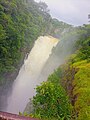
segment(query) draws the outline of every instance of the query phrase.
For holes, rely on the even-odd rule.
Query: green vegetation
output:
[[[4,76],[7,76],[11,74],[16,71],[17,71],[17,68],[21,66],[20,65],[25,56],[26,53],[30,51],[30,50],[33,46],[35,40],[41,35],[45,35],[50,34],[54,36],[55,36],[55,31],[58,27],[59,24],[63,29],[71,26],[67,24],[62,22],[56,21],[56,25],[54,19],[52,19],[49,13],[48,6],[43,2],[36,3],[34,0],[0,0],[0,81],[2,80],[2,76],[5,80],[6,82],[6,77]],[[58,24],[57,26],[57,22]]]
[[[74,88],[73,91],[73,96],[77,96],[75,97],[77,98],[74,103],[74,107],[76,115],[77,120],[89,120],[90,118],[90,94],[89,96],[90,90],[90,38],[89,33],[90,29],[90,25],[86,25],[84,28],[84,31],[85,29],[86,33],[84,33],[79,42],[80,44],[80,48],[76,55],[73,59],[73,65],[72,63],[73,67],[75,67],[77,70],[77,74],[76,72],[75,77],[73,83]]]
[[[72,83],[71,85],[72,87],[71,91],[72,94],[70,95],[71,99],[73,102],[74,112],[75,118],[73,119],[82,120],[89,120],[90,118],[90,94],[89,96],[90,90],[90,38],[89,34],[90,30],[90,25],[86,25],[81,28],[80,29],[79,33],[81,33],[81,35],[78,41],[77,42],[78,49],[75,54],[72,55],[71,58],[69,65],[72,70],[74,69],[73,79],[71,81],[69,78],[67,82]],[[70,92],[68,89],[69,93],[70,93]],[[68,69],[67,72],[68,74]]]
[[[72,38],[71,36],[74,35],[73,38],[75,39],[76,37],[75,50],[74,48],[75,53],[73,54],[72,54],[67,63],[59,67],[53,74],[49,76],[47,81],[42,83],[40,86],[37,86],[36,91],[36,96],[34,96],[33,101],[34,109],[34,113],[32,114],[31,115],[35,117],[47,120],[71,120],[89,120],[90,118],[90,38],[89,34],[90,30],[90,25],[87,25],[73,29],[76,30],[71,32],[71,30],[67,33],[65,34],[64,38],[67,38],[69,41],[69,37]]]
[[[37,93],[35,97],[33,99],[34,109],[35,107],[34,112],[34,116],[42,119],[48,119],[48,120],[53,119],[62,120],[64,119],[68,120],[70,118],[71,112],[71,107],[68,96],[67,95],[64,89],[60,84],[60,79],[58,75],[58,71],[56,71],[56,72],[49,76],[48,80],[46,81],[48,82],[43,82],[41,85],[36,88],[36,93]]]
[[[11,75],[17,71],[18,67],[20,67],[19,65],[24,58],[26,53],[29,52],[38,36],[43,35],[48,35],[48,34],[53,36],[59,38],[62,36],[62,40],[64,39],[67,45],[72,39],[76,46],[68,45],[73,48],[72,54],[73,53],[74,53],[69,59],[67,63],[59,67],[53,74],[49,76],[47,82],[43,82],[40,86],[37,86],[36,91],[37,95],[33,97],[34,112],[32,116],[43,119],[52,120],[85,120],[89,120],[90,118],[90,25],[84,25],[81,27],[72,27],[72,26],[65,23],[61,22],[56,19],[52,19],[49,13],[48,6],[43,2],[41,2],[37,3],[32,0],[0,0],[0,84],[6,84],[4,83],[8,81],[6,79],[8,75]]]
[[[1,0],[0,3],[0,38],[0,73],[11,71],[16,68],[17,65],[23,55],[23,53],[27,53],[28,49],[30,49],[32,46],[34,42],[37,38],[44,30],[43,31],[43,26],[45,25],[43,21],[44,17],[44,12],[42,12],[38,9],[40,8],[35,6],[37,6],[34,1],[27,1],[30,3],[25,3],[21,0],[11,0],[13,1],[5,0]],[[47,28],[45,27],[44,27],[45,30]],[[40,26],[42,26],[42,30],[41,28]],[[47,12],[46,17],[48,14]]]
[[[62,34],[63,34],[69,31],[69,29],[73,28],[74,27],[68,24],[58,20],[54,18],[54,20],[53,18],[50,22],[50,23],[49,27],[50,25],[48,33],[50,33],[50,35],[52,35],[54,37],[61,39]]]
[[[77,100],[75,102],[75,106],[74,104],[75,110],[78,114],[78,120],[80,120],[84,119],[89,120],[90,118],[90,102],[89,104],[90,100],[90,62],[89,64],[87,63],[85,64],[83,66],[83,64],[78,67],[80,67],[78,71],[75,75],[75,79],[73,83],[74,87],[75,86],[73,91],[73,95],[76,95],[77,96]]]

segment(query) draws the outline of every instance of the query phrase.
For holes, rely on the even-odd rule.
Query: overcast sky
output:
[[[34,0],[37,1],[42,1],[46,2],[50,10],[50,12],[52,16],[53,17],[57,18],[61,21],[63,21],[70,24],[75,25],[80,25],[87,24],[89,20],[88,19],[88,14],[90,14],[90,0]]]

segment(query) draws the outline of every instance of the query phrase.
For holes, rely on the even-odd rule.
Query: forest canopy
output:
[[[56,28],[57,30],[59,25],[60,26],[60,30],[66,28],[71,27],[68,24],[60,22],[57,20],[52,19],[49,13],[49,10],[47,4],[43,2],[40,2],[38,3],[33,0],[0,0],[0,74],[4,74],[3,73],[15,71],[16,68],[17,70],[18,64],[19,64],[21,59],[23,59],[25,54],[31,49],[33,45],[35,40],[41,35],[50,34],[54,36],[57,36],[55,32]]]

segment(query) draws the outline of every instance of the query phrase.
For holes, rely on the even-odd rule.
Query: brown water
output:
[[[45,64],[49,57],[52,52],[53,47],[55,47],[57,45],[58,41],[58,39],[56,39],[50,36],[43,36],[39,37],[36,41],[34,46],[29,54],[27,59],[25,60],[24,64],[21,68],[17,77],[15,81],[14,81],[12,93],[9,97],[8,100],[8,105],[6,110],[5,111],[13,113],[16,113],[23,112],[24,109],[26,105],[29,101],[29,98],[32,98],[35,94],[35,90],[36,86],[41,83],[43,79],[39,80],[38,78],[40,75]]]

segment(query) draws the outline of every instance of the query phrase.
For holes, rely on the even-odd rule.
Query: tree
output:
[[[40,0],[39,5],[39,9],[44,12],[47,13],[49,12],[48,6],[45,2],[41,2]]]
[[[36,116],[40,115],[41,118],[47,118],[49,119],[54,118],[58,119],[63,118],[67,119],[69,118],[71,113],[70,112],[71,108],[70,110],[70,106],[69,101],[64,89],[61,86],[61,85],[50,82],[46,81],[48,82],[43,82],[40,87],[39,85],[36,89],[36,93],[37,93],[35,97],[33,99],[33,103],[35,108],[35,112]]]

